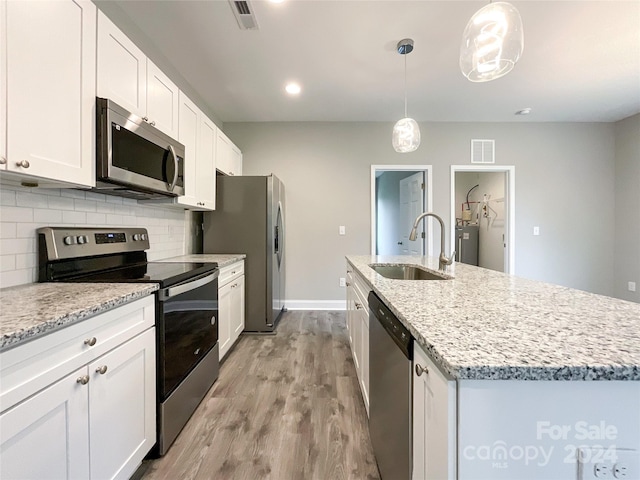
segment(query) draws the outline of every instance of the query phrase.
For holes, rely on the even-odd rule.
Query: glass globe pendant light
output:
[[[488,4],[476,12],[468,22],[464,31],[460,51],[459,65],[464,76],[472,82],[486,82],[502,77],[511,71],[522,55],[524,43],[522,20],[518,11],[514,6],[506,2],[497,2]]]
[[[414,43],[412,39],[404,39],[397,43],[397,49],[398,53],[405,56],[404,95],[404,114],[405,118],[398,120],[394,126],[392,136],[392,144],[395,151],[399,153],[406,153],[415,151],[420,146],[420,131],[417,123],[414,119],[407,117],[407,110],[406,57],[413,49]]]

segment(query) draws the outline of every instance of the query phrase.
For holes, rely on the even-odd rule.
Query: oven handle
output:
[[[159,300],[164,301],[175,296],[182,294],[187,292],[201,287],[211,282],[217,278],[219,274],[219,270],[216,271],[206,276],[193,281],[176,286],[163,289],[159,290]]]

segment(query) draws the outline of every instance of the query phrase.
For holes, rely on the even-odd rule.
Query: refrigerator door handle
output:
[[[276,221],[276,230],[275,249],[277,254],[278,260],[278,266],[280,267],[282,261],[282,257],[284,248],[284,235],[285,231],[284,226],[284,217],[282,208],[282,204],[280,201],[278,204],[278,209]]]

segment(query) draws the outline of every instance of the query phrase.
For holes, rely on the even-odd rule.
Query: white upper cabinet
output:
[[[95,185],[94,146],[95,142],[96,6],[88,0],[62,1],[0,1],[0,169],[14,174],[82,186]]]
[[[145,117],[147,109],[147,59],[143,52],[100,11],[98,11],[97,72],[97,93],[99,97],[111,99],[125,109],[141,117]]]
[[[147,118],[151,124],[173,138],[175,138],[178,130],[179,89],[154,63],[147,59]]]
[[[97,96],[110,99],[129,111],[141,117],[160,130],[173,138],[178,137],[178,121],[179,89],[138,47],[100,11],[98,15],[97,76]]]
[[[216,150],[216,169],[227,175],[242,175],[242,154],[240,150],[222,131],[218,130],[218,134]]]
[[[216,145],[218,128],[209,118],[202,114],[199,126],[199,132],[200,136],[199,141],[200,149],[197,160],[197,167],[196,190],[198,200],[203,203],[203,207],[209,210],[215,209],[216,191]]]
[[[197,203],[196,194],[196,165],[198,149],[198,128],[199,118],[201,114],[198,108],[187,96],[180,92],[179,97],[179,118],[178,141],[185,146],[184,174],[185,182],[185,196],[179,197],[178,201],[187,205],[194,205]]]

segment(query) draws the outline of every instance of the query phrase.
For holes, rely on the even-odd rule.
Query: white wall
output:
[[[496,164],[516,166],[516,275],[609,295],[613,293],[613,263],[612,234],[614,227],[614,177],[615,173],[614,125],[599,123],[421,123],[422,145],[415,153],[396,154],[391,146],[392,123],[227,123],[224,130],[243,151],[244,174],[277,174],[287,185],[287,300],[342,300],[346,293],[337,284],[345,269],[344,255],[368,253],[370,246],[370,165],[375,164],[433,164],[433,208],[449,226],[450,164],[469,164],[470,139],[475,138],[492,138],[496,140]],[[347,225],[347,236],[338,236],[338,225]],[[531,230],[534,225],[540,225],[541,235],[534,237]],[[597,202],[587,196],[598,191]]]
[[[640,113],[617,123],[615,127],[615,166],[616,170],[615,197],[616,210],[615,219],[615,281],[614,292],[617,297],[640,303]],[[629,292],[626,285],[630,281],[636,282],[636,292]]]
[[[149,260],[165,258],[190,253],[186,251],[186,236],[191,234],[193,227],[192,214],[183,210],[151,207],[140,204],[135,200],[70,189],[36,189],[2,184],[0,188],[0,288],[8,287],[37,281],[37,252],[36,229],[45,226],[134,226],[148,228],[151,248],[147,251]]]

